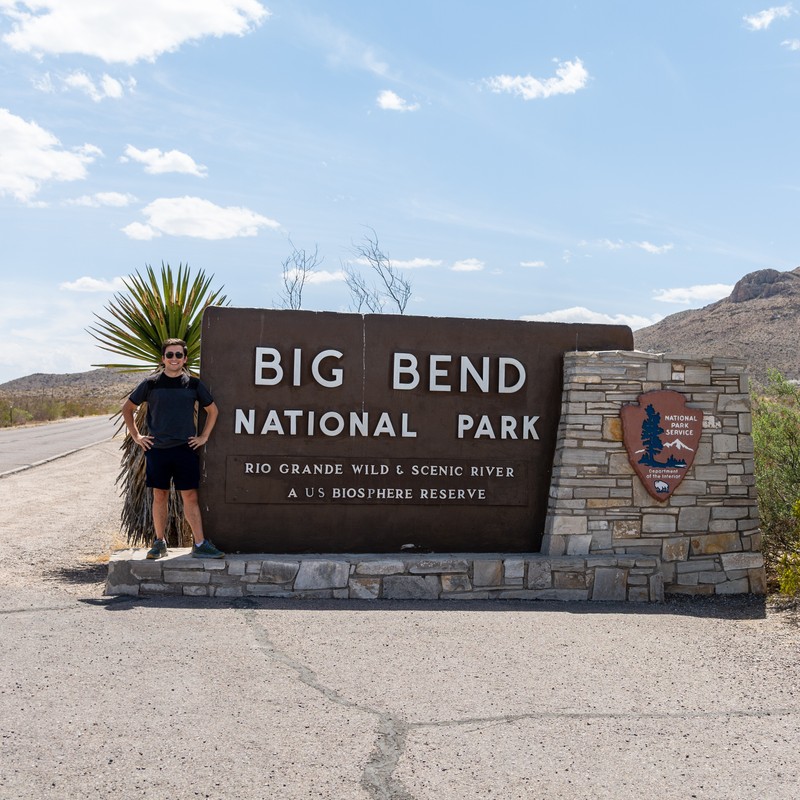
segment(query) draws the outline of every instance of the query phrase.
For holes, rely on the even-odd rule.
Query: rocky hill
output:
[[[700,309],[683,311],[669,316],[658,323],[634,332],[635,347],[640,351],[678,353],[696,356],[721,355],[741,357],[748,360],[750,376],[762,384],[766,379],[767,368],[775,368],[789,379],[800,380],[800,268],[784,272],[766,268],[745,275],[735,286],[730,296]]]
[[[117,409],[124,398],[142,378],[142,374],[122,373],[109,369],[102,368],[80,373],[58,374],[37,373],[0,384],[0,398],[49,398],[61,401],[91,401]]]

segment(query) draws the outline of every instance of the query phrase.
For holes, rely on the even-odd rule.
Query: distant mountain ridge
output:
[[[700,309],[688,310],[671,315],[653,325],[634,332],[635,346],[639,351],[680,354],[698,357],[714,355],[741,357],[748,361],[750,376],[760,383],[766,382],[768,368],[778,369],[788,379],[800,380],[800,267],[790,271],[763,269],[748,274],[739,280],[728,297]]]
[[[145,373],[122,373],[108,368],[101,368],[85,372],[61,374],[36,373],[0,384],[0,396],[15,397],[52,397],[62,400],[95,400],[112,405],[121,403],[125,396],[130,393]]]

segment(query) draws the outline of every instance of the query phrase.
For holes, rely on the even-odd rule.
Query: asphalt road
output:
[[[94,799],[336,800],[636,800],[649,797],[708,800],[796,800],[800,783],[800,631],[796,615],[771,610],[761,598],[736,597],[672,600],[663,605],[530,602],[404,602],[102,597],[103,559],[118,527],[120,504],[114,486],[120,455],[115,442],[107,442],[0,480],[0,702],[0,799]]]
[[[116,430],[116,424],[107,416],[83,417],[42,424],[9,428],[0,430],[0,475],[37,465],[80,449],[112,438]]]

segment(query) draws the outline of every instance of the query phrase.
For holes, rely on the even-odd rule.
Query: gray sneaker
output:
[[[166,556],[168,552],[165,540],[156,538],[153,545],[146,555],[146,559],[158,559]]]
[[[205,539],[201,545],[193,544],[192,549],[191,556],[195,558],[212,558],[217,559],[225,557],[225,553],[216,548],[209,539]]]

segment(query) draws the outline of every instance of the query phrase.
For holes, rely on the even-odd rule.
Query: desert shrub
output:
[[[767,385],[753,393],[753,433],[756,483],[763,538],[763,548],[768,574],[778,581],[781,591],[796,593],[800,587],[800,387],[788,381],[778,371],[769,371]]]
[[[0,427],[16,426],[30,422],[41,422],[52,421],[72,417],[78,417],[117,413],[119,405],[93,399],[81,400],[69,399],[47,396],[27,396],[0,397]]]

